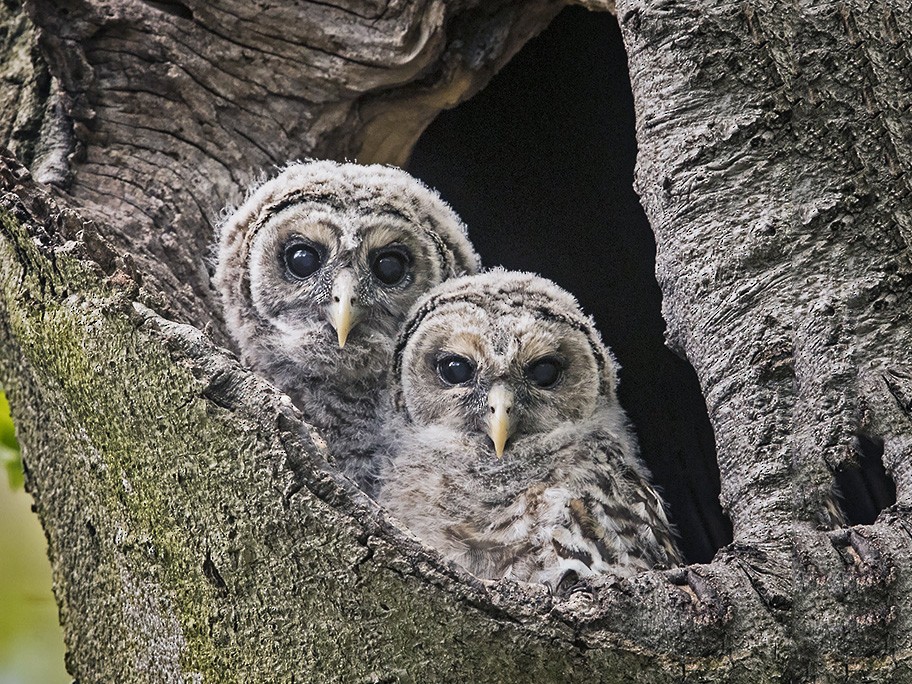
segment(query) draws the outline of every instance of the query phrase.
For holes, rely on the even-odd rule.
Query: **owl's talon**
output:
[[[596,593],[595,586],[589,578],[580,578],[575,571],[569,571],[559,580],[555,596],[566,601],[570,601],[588,603],[595,597]]]

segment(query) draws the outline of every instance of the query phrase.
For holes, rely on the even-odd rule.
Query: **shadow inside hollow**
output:
[[[896,503],[896,490],[895,483],[886,472],[882,459],[884,451],[884,445],[882,440],[859,434],[856,441],[856,449],[858,461],[857,467],[847,467],[834,474],[841,507],[849,524],[853,525],[860,524],[864,525],[873,524],[881,511]]]

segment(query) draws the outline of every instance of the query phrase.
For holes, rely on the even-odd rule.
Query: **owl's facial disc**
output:
[[[303,340],[318,336],[321,353],[331,352],[323,347],[330,344],[337,354],[328,356],[350,367],[389,345],[411,305],[425,291],[442,281],[448,273],[432,231],[395,209],[396,203],[374,202],[369,208],[355,207],[341,212],[338,206],[316,199],[300,201],[277,212],[257,231],[250,248],[251,300],[259,316],[281,335],[281,346],[293,350]],[[308,358],[309,352],[302,347],[293,357]]]
[[[598,407],[600,388],[599,369],[588,338],[584,332],[560,319],[549,319],[536,311],[513,310],[505,306],[489,311],[477,303],[456,301],[439,307],[428,314],[411,334],[403,351],[400,380],[408,414],[416,425],[440,425],[461,431],[480,445],[487,443],[490,456],[509,457],[508,451],[523,452],[525,440],[550,433],[568,422],[581,420],[591,415]]]

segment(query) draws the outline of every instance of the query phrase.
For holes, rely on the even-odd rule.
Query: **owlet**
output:
[[[670,565],[682,561],[662,501],[653,486],[616,393],[616,361],[601,340],[592,320],[583,314],[572,296],[551,282],[535,275],[498,270],[448,281],[424,296],[410,312],[398,340],[390,390],[397,410],[387,424],[390,457],[383,469],[380,501],[420,538],[482,579],[506,578],[545,583],[554,589],[593,574],[613,572],[626,575],[661,564]]]
[[[278,176],[253,188],[245,200],[220,227],[215,284],[222,296],[226,322],[246,362],[291,397],[307,419],[324,436],[336,465],[369,492],[376,483],[377,408],[383,395],[392,358],[394,340],[404,316],[419,296],[448,278],[477,271],[479,263],[460,219],[436,193],[398,168],[316,161],[290,164]]]

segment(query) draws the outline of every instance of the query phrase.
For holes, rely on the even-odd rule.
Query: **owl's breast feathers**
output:
[[[556,586],[571,572],[580,577],[609,572],[627,575],[659,565],[672,565],[682,562],[661,499],[652,487],[626,432],[619,436],[611,431],[595,430],[581,439],[553,433],[520,442],[500,460],[486,453],[459,478],[463,491],[451,492],[456,498],[469,497],[476,504],[440,512],[441,534],[447,554],[481,578],[509,577]]]

